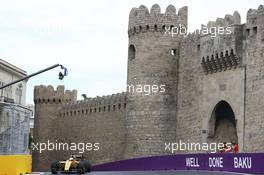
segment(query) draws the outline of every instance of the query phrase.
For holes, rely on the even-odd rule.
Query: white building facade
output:
[[[0,155],[2,154],[6,155],[7,154],[28,154],[29,152],[28,146],[29,134],[30,117],[32,116],[32,111],[25,106],[26,102],[26,85],[27,81],[24,81],[17,83],[0,90]],[[26,76],[26,72],[23,70],[1,59],[0,60],[0,87],[4,85],[24,77]]]
[[[27,81],[23,81],[8,87],[2,90],[0,90],[0,100],[6,102],[19,104],[25,106],[26,102],[26,85]],[[6,84],[19,79],[26,76],[26,72],[23,70],[1,59],[0,60],[0,87]]]

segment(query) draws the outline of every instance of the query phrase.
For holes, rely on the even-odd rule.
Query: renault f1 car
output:
[[[76,172],[80,174],[84,174],[86,172],[90,172],[91,170],[91,166],[87,159],[86,161],[82,155],[71,155],[71,157],[69,159],[61,161],[56,161],[51,164],[51,170],[52,174],[57,174],[59,172],[67,172],[65,173],[72,172]]]

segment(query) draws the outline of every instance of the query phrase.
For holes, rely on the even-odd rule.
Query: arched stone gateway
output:
[[[208,138],[209,142],[223,143],[226,142],[228,143],[233,142],[238,143],[237,131],[236,126],[236,122],[235,115],[232,108],[227,101],[220,101],[215,107],[212,113],[211,117],[209,121],[209,129]]]

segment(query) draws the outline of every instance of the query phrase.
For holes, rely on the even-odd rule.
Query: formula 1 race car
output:
[[[71,157],[67,160],[60,161],[56,161],[51,164],[51,170],[52,174],[57,174],[59,172],[76,172],[80,174],[84,174],[85,172],[89,172],[91,171],[91,167],[90,163],[86,160],[84,158],[82,155],[71,155]]]

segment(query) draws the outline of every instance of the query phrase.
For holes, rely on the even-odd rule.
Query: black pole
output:
[[[55,68],[59,66],[61,66],[61,68],[65,68],[61,65],[59,64],[55,64],[57,65],[54,65],[45,69],[41,70],[37,72],[24,77],[15,81],[9,83],[5,85],[0,87],[0,90],[12,85],[25,80],[30,78],[39,74],[50,70]]]

